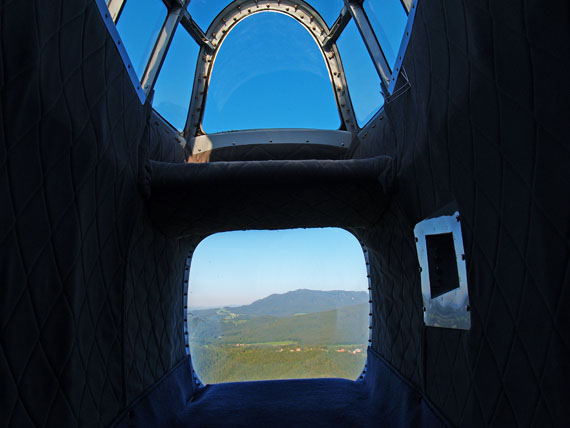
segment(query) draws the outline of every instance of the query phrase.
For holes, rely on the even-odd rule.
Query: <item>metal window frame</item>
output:
[[[361,241],[359,241],[362,249],[365,261],[367,278],[368,279],[369,307],[369,327],[368,325],[369,332],[367,344],[368,347],[372,347],[373,329],[373,316],[374,312],[373,310],[372,287],[372,283],[370,269],[369,251],[366,245]],[[367,357],[363,369],[357,380],[363,380],[366,376],[368,360],[368,356]],[[350,233],[356,238],[356,236],[349,230],[345,229]]]
[[[183,305],[184,311],[183,324],[183,330],[185,345],[185,354],[190,357],[191,371],[192,377],[197,389],[200,389],[205,387],[194,368],[194,363],[191,354],[189,337],[188,318],[188,300],[190,276],[190,271],[193,254],[199,244],[209,236],[205,236],[197,243],[192,246],[185,261],[183,280]],[[368,348],[372,346],[373,330],[373,314],[372,283],[370,271],[370,264],[369,251],[365,243],[359,240],[351,230],[342,228],[352,235],[359,243],[363,252],[366,268],[366,274],[368,282],[367,287],[369,295],[369,324],[368,329],[369,331],[367,343]],[[368,363],[368,355],[362,370],[356,381],[363,381],[366,375]]]
[[[341,130],[333,130],[282,128],[273,128],[271,129],[251,130],[203,134],[188,140],[192,155],[197,155],[224,147],[263,144],[314,144],[348,148],[353,139],[353,133]]]
[[[177,28],[185,13],[190,0],[161,0],[167,9],[167,15],[152,50],[144,71],[140,79],[136,75],[128,54],[125,50],[116,26],[122,12],[126,4],[127,0],[109,0],[105,6],[104,0],[96,0],[101,14],[104,19],[110,33],[111,33],[123,60],[126,65],[134,85],[138,92],[142,91],[146,98],[140,102],[144,103],[151,94],[163,64],[165,58]]]
[[[258,0],[235,0],[223,9],[212,22],[205,35],[213,47],[213,51],[207,43],[202,44],[196,69],[191,100],[186,123],[183,133],[184,138],[191,138],[206,134],[201,127],[209,84],[214,63],[224,39],[240,21],[256,13],[268,11],[282,13],[291,17],[301,24],[312,36],[323,55],[329,74],[342,123],[341,128],[356,134],[359,129],[350,97],[342,63],[336,44],[327,42],[331,37],[331,31],[319,13],[311,6],[302,0],[266,0],[262,2]],[[203,36],[199,35],[200,41]]]
[[[381,45],[378,40],[374,31],[371,26],[366,13],[362,5],[365,0],[344,0],[345,4],[353,18],[370,55],[381,81],[382,90],[386,103],[388,103],[398,96],[405,92],[410,86],[408,78],[402,65],[409,41],[413,25],[418,0],[401,0],[402,6],[408,17],[398,53],[396,62],[393,71],[387,61]],[[400,75],[404,78],[404,84],[397,88],[396,87],[397,82]]]
[[[417,4],[419,0],[401,0],[405,7],[404,8],[408,14],[408,18],[398,53],[394,69],[391,74],[388,90],[393,97],[397,96],[402,92],[408,89],[410,86],[409,80],[403,66],[403,62],[411,36],[415,15],[417,8]],[[396,88],[399,75],[402,75],[404,79],[404,83],[400,88]]]
[[[126,50],[116,27],[110,10],[104,0],[96,0],[95,2],[98,8],[100,14],[114,43],[125,66],[128,74],[141,104],[145,104],[147,97],[145,92],[143,89],[138,77],[135,72],[132,63]],[[114,17],[118,18],[126,0],[114,0],[113,12],[117,15]]]
[[[188,303],[189,279],[192,256],[196,248],[195,244],[190,250],[186,259],[183,278],[183,306],[184,310],[183,325],[183,330],[185,346],[185,352],[187,356],[190,356],[191,373],[193,380],[196,385],[197,389],[202,389],[204,385],[195,371],[190,348],[188,321]]]
[[[175,2],[168,10],[167,16],[160,31],[142,76],[141,81],[141,85],[147,96],[151,93],[157,80],[160,71],[164,62],[164,60],[179,24],[183,16],[189,1],[183,0]]]
[[[390,81],[391,71],[383,51],[377,39],[369,21],[367,15],[362,6],[362,0],[344,0],[345,4],[354,20],[356,25],[363,40],[374,65],[379,76],[382,90],[385,99],[389,96],[388,87]]]
[[[135,72],[115,25],[120,17],[127,0],[96,0],[99,10],[123,60],[140,101],[144,104],[151,95],[178,25],[182,25],[199,45],[200,49],[186,123],[182,135],[185,139],[207,134],[201,128],[208,88],[215,59],[223,40],[235,25],[243,19],[256,13],[266,11],[283,13],[293,18],[309,31],[323,55],[329,74],[342,124],[339,130],[346,130],[355,134],[361,130],[356,119],[340,55],[335,42],[353,17],[380,78],[382,92],[387,104],[409,88],[409,82],[402,64],[409,41],[418,0],[401,0],[402,6],[408,15],[408,19],[395,66],[391,71],[384,54],[362,6],[363,0],[345,0],[345,5],[330,29],[315,8],[300,0],[235,0],[225,7],[214,19],[205,34],[195,22],[186,9],[191,0],[162,0],[167,8],[167,16],[158,36],[140,81]],[[400,75],[404,76],[405,82],[398,89],[396,86]]]

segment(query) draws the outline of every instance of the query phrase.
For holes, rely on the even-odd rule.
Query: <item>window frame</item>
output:
[[[216,57],[225,38],[239,22],[257,13],[270,12],[282,13],[294,19],[310,33],[322,53],[330,78],[342,125],[339,129],[357,133],[358,127],[348,90],[343,67],[336,44],[327,43],[330,30],[327,24],[317,11],[302,0],[266,0],[261,4],[254,0],[235,0],[222,10],[211,23],[205,35],[212,45],[213,50],[208,46],[203,45],[200,51],[195,75],[191,101],[186,124],[183,134],[187,139],[206,134],[202,128],[202,122],[210,80]]]
[[[200,243],[213,234],[209,234],[202,237],[192,245],[185,260],[182,289],[183,289],[183,308],[184,312],[183,323],[183,330],[186,356],[190,357],[191,372],[193,381],[197,389],[201,389],[205,387],[194,368],[190,346],[190,332],[188,326],[188,298],[190,282],[190,271],[194,252]],[[367,347],[372,348],[374,307],[372,295],[372,283],[369,250],[365,243],[357,237],[355,233],[349,229],[341,228],[353,236],[359,243],[363,252],[366,269],[367,279],[368,283],[367,288],[369,296],[369,312],[368,317],[369,319]],[[362,371],[355,381],[361,381],[365,379],[368,366],[368,357],[367,355]]]
[[[161,0],[167,8],[167,16],[152,50],[141,80],[137,76],[115,25],[119,18],[127,0],[96,0],[99,11],[120,54],[141,103],[152,97],[152,92],[175,32],[180,24],[200,46],[199,54],[193,81],[193,88],[186,123],[181,133],[165,120],[185,141],[189,143],[196,137],[208,134],[202,130],[202,122],[209,83],[215,59],[224,39],[238,22],[254,14],[267,11],[286,14],[302,25],[312,36],[323,55],[330,78],[341,121],[340,131],[348,131],[355,135],[367,126],[385,107],[380,108],[367,124],[360,127],[356,119],[341,59],[336,42],[350,20],[354,19],[379,75],[386,104],[406,91],[410,86],[402,64],[410,38],[418,0],[399,0],[409,17],[393,71],[387,64],[380,44],[370,25],[362,4],[364,0],[344,0],[345,4],[333,25],[330,28],[315,8],[302,0],[266,0],[262,3],[257,0],[234,0],[221,11],[211,23],[205,34],[186,9],[191,0]],[[399,75],[403,75],[403,84],[396,88]],[[191,144],[184,143],[187,150],[192,150]],[[243,140],[237,134],[233,140]]]

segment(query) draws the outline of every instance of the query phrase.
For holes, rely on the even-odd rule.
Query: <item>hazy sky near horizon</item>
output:
[[[192,307],[207,307],[249,304],[255,300],[274,294],[299,289],[367,291],[368,287],[366,267],[362,249],[357,239],[348,231],[337,228],[320,228],[318,229],[298,229],[224,232],[209,236],[200,243],[194,252],[190,272],[188,305]]]

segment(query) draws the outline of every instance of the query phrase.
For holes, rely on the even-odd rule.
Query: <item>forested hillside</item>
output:
[[[344,377],[354,379],[359,375],[364,365],[368,336],[369,314],[368,295],[364,292],[297,290],[279,295],[272,295],[245,306],[193,311],[189,312],[189,332],[194,367],[204,383],[231,381],[289,378],[324,377]]]

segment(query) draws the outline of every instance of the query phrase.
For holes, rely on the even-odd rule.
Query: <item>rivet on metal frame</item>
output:
[[[423,303],[424,321],[427,326],[466,330],[469,330],[471,326],[470,305],[469,301],[465,255],[462,237],[459,212],[450,211],[454,214],[429,218],[418,223],[414,229],[419,265]],[[445,235],[451,235],[454,249],[454,257],[457,268],[457,283],[443,290],[442,294],[432,297],[432,290],[436,290],[439,284],[430,284],[430,263],[428,259],[428,239],[440,239]],[[432,278],[439,273],[439,260],[441,256],[437,254],[437,247],[434,254],[429,255],[432,269],[434,263],[438,263],[435,268],[436,272],[432,272]]]

